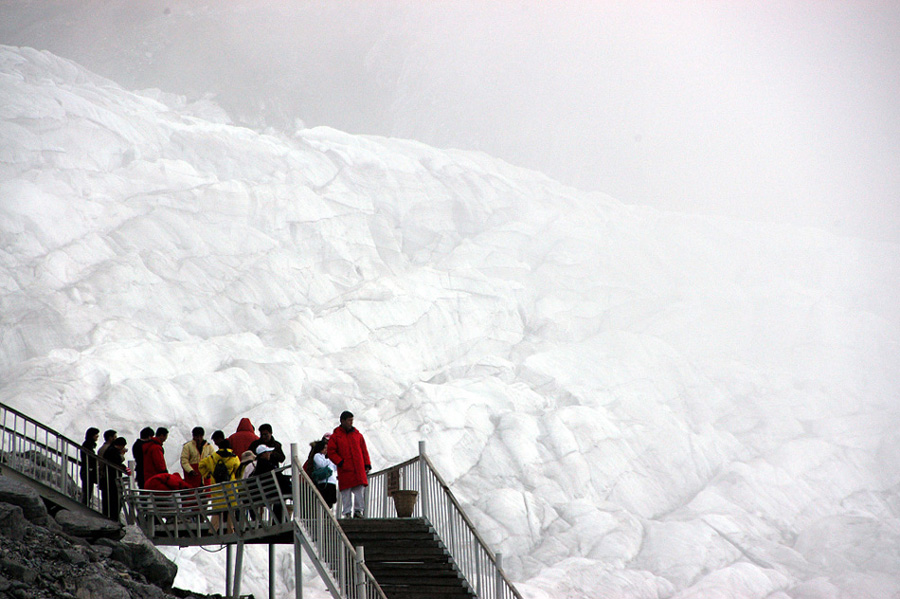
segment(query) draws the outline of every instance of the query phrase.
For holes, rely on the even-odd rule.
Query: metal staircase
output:
[[[410,599],[422,597],[433,597],[437,599],[473,599],[476,595],[458,568],[435,530],[425,518],[409,518],[405,519],[346,519],[341,521],[342,528],[354,545],[365,547],[366,564],[377,580],[389,599]]]
[[[179,546],[220,545],[227,546],[226,595],[240,597],[243,552],[245,544],[269,544],[270,596],[274,599],[274,547],[279,544],[293,544],[297,599],[302,597],[302,555],[304,551],[334,599],[410,599],[423,597],[501,599],[522,599],[503,572],[501,555],[491,552],[425,453],[425,444],[420,442],[418,457],[370,475],[365,519],[337,520],[300,464],[296,443],[291,445],[291,465],[261,476],[194,489],[170,492],[136,489],[126,477],[114,477],[124,498],[126,520],[137,524],[154,544]],[[81,473],[85,468],[116,467],[83,450],[79,444],[0,402],[0,474],[13,477],[34,487],[46,500],[62,508],[99,515],[100,491],[82,483]],[[417,490],[420,496],[412,518],[396,518],[390,494],[399,489]],[[237,554],[232,567],[232,550]]]

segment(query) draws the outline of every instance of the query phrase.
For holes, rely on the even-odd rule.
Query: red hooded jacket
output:
[[[164,451],[162,442],[158,437],[154,436],[149,440],[144,442],[141,447],[143,454],[143,467],[144,481],[147,481],[155,475],[168,472],[164,455]]]
[[[368,485],[367,468],[371,467],[369,455],[363,435],[355,427],[349,432],[339,425],[333,432],[328,442],[326,455],[337,467],[339,489],[343,490],[362,485]]]
[[[242,453],[248,450],[250,444],[259,438],[254,431],[255,430],[249,418],[242,418],[239,423],[236,432],[229,436],[228,439],[231,444],[231,449],[237,456],[241,456]]]

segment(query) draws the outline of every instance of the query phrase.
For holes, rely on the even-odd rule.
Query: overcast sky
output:
[[[479,149],[584,189],[605,192],[625,202],[678,210],[816,225],[837,232],[900,240],[900,3],[896,2],[419,2],[148,2],[0,2],[0,42],[52,50],[130,88],[154,87],[195,97],[209,92],[240,122],[257,126],[328,125],[352,132],[409,137],[442,147]]]

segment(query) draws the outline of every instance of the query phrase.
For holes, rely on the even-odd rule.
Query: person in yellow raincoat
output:
[[[213,479],[214,485],[211,495],[211,508],[216,511],[222,511],[227,512],[228,533],[232,533],[234,529],[232,515],[228,508],[235,506],[235,498],[232,491],[227,484],[220,487],[219,483],[225,483],[235,480],[235,473],[239,470],[241,463],[240,459],[231,449],[230,442],[225,438],[214,433],[213,437],[218,448],[216,452],[201,460],[198,465],[201,475],[204,479],[209,478]],[[210,519],[213,530],[217,533],[220,523],[220,514],[216,513]]]

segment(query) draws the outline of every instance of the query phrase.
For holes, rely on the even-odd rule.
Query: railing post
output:
[[[299,460],[298,443],[291,443],[291,468],[292,490],[293,516],[294,520],[300,520],[300,473],[298,468]]]
[[[430,497],[427,473],[426,453],[424,440],[419,440],[419,462],[420,484],[420,491],[422,498],[422,516],[430,519]]]
[[[355,572],[356,580],[356,599],[365,599],[366,595],[365,589],[366,583],[365,575],[362,567],[365,561],[364,546],[355,546],[356,554]]]
[[[292,499],[293,507],[293,518],[295,522],[295,527],[293,536],[294,540],[295,584],[295,599],[302,599],[303,594],[302,589],[302,553],[300,544],[297,541],[296,525],[300,520],[300,473],[297,466],[299,463],[298,443],[291,443],[290,447],[291,457]]]
[[[496,566],[495,581],[496,585],[495,590],[495,598],[500,599],[503,597],[503,590],[504,582],[502,574],[502,553],[495,553],[496,561]]]
[[[56,440],[56,447],[58,454],[60,457],[60,465],[61,477],[59,483],[59,488],[63,490],[64,494],[68,494],[69,489],[68,484],[67,468],[68,464],[67,454],[65,448],[65,444],[61,438],[57,437]]]

